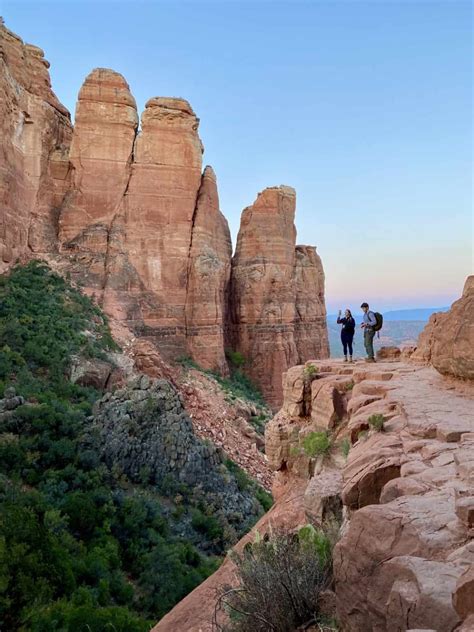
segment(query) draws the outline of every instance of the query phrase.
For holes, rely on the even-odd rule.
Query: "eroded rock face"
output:
[[[43,51],[35,46],[24,44],[21,39],[0,24],[0,122],[2,149],[0,153],[0,272],[5,271],[16,259],[53,251],[57,248],[56,238],[59,207],[68,186],[69,167],[68,154],[72,129],[69,112],[60,103],[51,88],[48,70],[49,64],[44,58]]]
[[[440,373],[462,379],[474,379],[474,274],[466,279],[462,297],[452,305],[448,312],[433,314],[424,330],[420,335],[417,348],[411,357],[413,361],[424,362],[430,362]]]
[[[329,357],[329,346],[326,319],[326,313],[324,288],[325,280],[324,272],[321,260],[314,247],[297,245],[295,251],[295,315],[294,338],[298,356],[298,363],[302,363],[311,358],[323,359]]]
[[[248,362],[248,374],[260,387],[270,405],[276,408],[282,403],[282,374],[290,367],[311,357],[327,357],[328,345],[324,301],[324,277],[320,260],[313,248],[301,246],[295,247],[296,232],[294,224],[296,197],[294,189],[284,186],[265,189],[259,194],[254,204],[243,211],[236,249],[232,264],[230,305],[231,309],[230,346],[241,352]]]
[[[227,365],[224,353],[224,331],[231,266],[232,247],[230,233],[227,221],[220,211],[218,194],[215,174],[211,167],[207,166],[204,171],[198,195],[192,230],[192,238],[188,266],[186,309],[186,325],[187,347],[190,356],[204,368],[216,371],[223,374],[227,373]]]
[[[73,173],[71,190],[65,200],[61,210],[59,238],[63,252],[74,254],[79,262],[81,277],[86,287],[103,299],[102,292],[105,286],[109,240],[114,220],[120,212],[130,177],[134,142],[138,125],[138,118],[135,101],[124,78],[112,70],[99,68],[92,71],[85,80],[80,90],[76,109],[74,133],[70,151],[70,160]]]
[[[233,260],[231,290],[232,346],[247,359],[249,376],[260,386],[268,402],[274,406],[280,404],[282,394],[281,375],[289,367],[297,363],[298,354],[294,338],[295,294],[293,277],[295,261],[295,245],[296,233],[294,222],[296,199],[295,191],[289,187],[273,187],[265,190],[259,194],[254,204],[243,211],[236,250]]]
[[[141,131],[136,140],[133,165],[128,189],[124,201],[124,242],[130,265],[140,282],[140,288],[136,284],[130,289],[124,284],[120,290],[127,292],[135,304],[135,313],[129,313],[130,323],[139,335],[151,337],[159,341],[160,351],[168,359],[186,353],[186,337],[185,314],[189,252],[191,243],[192,224],[201,177],[202,145],[197,132],[198,120],[187,100],[157,97],[149,100],[141,119]]]

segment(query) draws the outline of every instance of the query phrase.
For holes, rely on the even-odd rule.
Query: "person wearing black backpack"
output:
[[[368,303],[362,302],[361,307],[364,313],[363,322],[360,327],[364,329],[364,344],[367,355],[366,362],[375,362],[375,356],[374,352],[373,341],[376,332],[380,330],[382,327],[383,318],[381,314],[370,311]]]

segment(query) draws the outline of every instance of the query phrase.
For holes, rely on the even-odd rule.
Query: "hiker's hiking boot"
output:
[[[374,363],[376,362],[375,358],[367,358],[366,357],[365,362],[370,363]]]

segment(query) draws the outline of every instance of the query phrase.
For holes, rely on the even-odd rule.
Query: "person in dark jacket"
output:
[[[342,325],[341,333],[341,337],[344,353],[344,362],[348,362],[347,355],[349,350],[349,362],[353,363],[353,339],[355,331],[355,321],[349,309],[345,309],[345,316],[341,319],[341,310],[339,310],[337,321],[337,323]]]

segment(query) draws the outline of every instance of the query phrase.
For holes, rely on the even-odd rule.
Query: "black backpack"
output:
[[[377,312],[375,312],[374,315],[376,320],[376,324],[373,326],[373,330],[376,331],[376,332],[381,330],[383,326],[383,316],[381,313]]]

